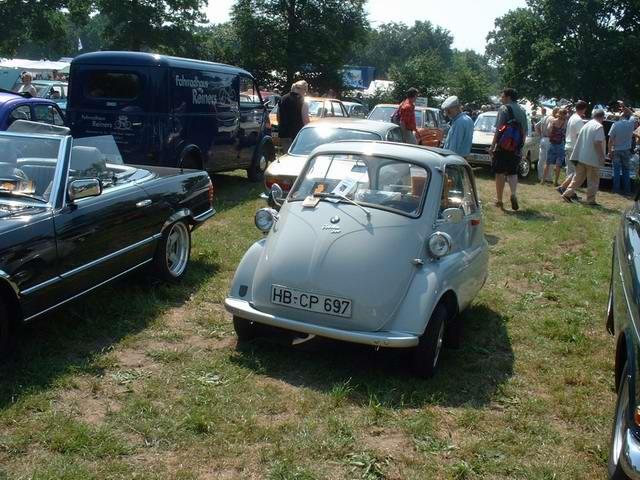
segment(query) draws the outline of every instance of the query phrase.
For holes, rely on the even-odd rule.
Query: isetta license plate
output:
[[[347,299],[305,292],[277,285],[272,285],[271,299],[272,303],[309,311],[350,318],[351,317],[352,301]]]

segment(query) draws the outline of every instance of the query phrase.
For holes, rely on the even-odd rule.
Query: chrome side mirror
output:
[[[67,192],[69,200],[72,202],[84,198],[98,196],[102,194],[102,184],[100,180],[96,178],[83,179],[73,180],[68,186]]]
[[[442,213],[442,218],[445,222],[454,224],[458,224],[462,222],[464,218],[464,212],[459,208],[446,208]]]
[[[274,183],[271,188],[269,194],[267,202],[269,206],[273,208],[278,209],[282,206],[282,199],[284,195],[283,190],[278,184]]]

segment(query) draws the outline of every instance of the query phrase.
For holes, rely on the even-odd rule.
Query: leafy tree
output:
[[[254,74],[264,84],[283,88],[291,84],[296,78],[305,77],[318,89],[339,88],[342,84],[340,70],[350,56],[353,48],[365,33],[366,19],[364,8],[365,0],[237,0],[232,11],[232,21],[240,41],[240,63]]]
[[[390,70],[389,75],[391,79],[395,82],[394,89],[394,94],[397,100],[403,99],[407,90],[412,87],[418,88],[421,96],[426,97],[431,101],[436,97],[441,96],[447,92],[446,83],[446,70],[442,60],[436,54],[420,54],[411,59],[403,65],[393,65]]]
[[[599,101],[606,101],[618,97],[640,100],[640,52],[637,47],[639,40],[637,26],[640,19],[640,4],[635,0],[528,0],[528,7],[510,12],[496,21],[496,28],[488,36],[489,44],[487,50],[492,59],[499,65],[504,83],[516,87],[524,94],[533,98],[542,95]]]
[[[451,94],[455,94],[463,104],[472,104],[478,106],[488,102],[490,96],[497,91],[497,85],[491,80],[495,75],[493,68],[489,66],[485,57],[471,50],[464,51],[454,51],[454,58],[453,65],[448,76],[448,82]]]
[[[206,20],[202,9],[207,5],[207,0],[95,0],[95,7],[97,11],[106,16],[107,22],[103,34],[103,47],[110,49],[139,51],[144,50],[153,50],[171,54],[186,55],[198,49],[192,43],[194,34],[197,26]]]

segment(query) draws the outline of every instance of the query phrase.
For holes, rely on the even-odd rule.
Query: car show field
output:
[[[631,201],[602,191],[600,209],[562,203],[554,189],[541,187],[530,179],[520,186],[521,209],[516,213],[492,207],[493,183],[487,171],[475,169],[490,253],[489,279],[462,318],[464,323],[460,350],[444,349],[441,367],[430,381],[414,377],[406,366],[406,352],[318,339],[293,347],[285,333],[238,344],[223,303],[242,254],[262,236],[253,223],[255,210],[266,205],[258,197],[264,186],[247,182],[244,171],[214,177],[216,215],[193,234],[191,263],[182,284],[159,283],[142,271],[112,284],[35,321],[19,339],[18,352],[0,365],[0,478],[144,479],[450,479],[548,479],[605,478],[614,401],[613,343],[604,326],[611,263],[611,243],[622,211]]]

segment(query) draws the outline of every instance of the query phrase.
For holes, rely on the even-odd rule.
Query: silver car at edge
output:
[[[240,342],[257,336],[261,324],[287,329],[297,335],[296,343],[318,336],[379,347],[412,348],[411,365],[417,375],[429,378],[435,371],[443,344],[457,347],[461,327],[458,314],[467,307],[484,284],[488,269],[488,248],[483,231],[483,221],[472,169],[464,159],[446,150],[384,142],[346,141],[320,146],[313,151],[279,212],[265,207],[256,213],[255,225],[267,235],[251,246],[238,266],[225,307],[234,316],[234,326]],[[270,194],[277,204],[281,188],[274,186]]]

